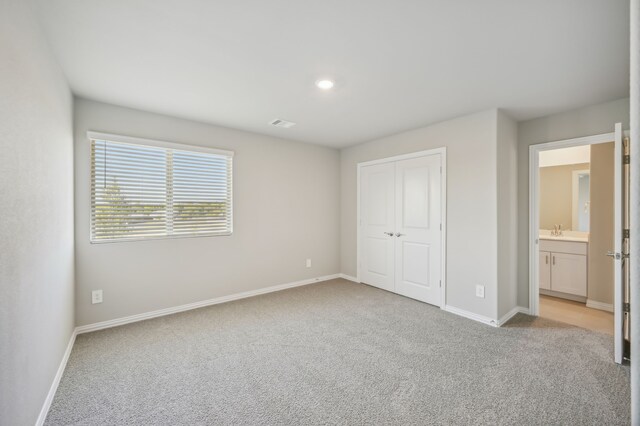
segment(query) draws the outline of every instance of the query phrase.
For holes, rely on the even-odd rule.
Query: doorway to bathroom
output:
[[[619,123],[612,133],[530,146],[530,236],[529,240],[530,300],[530,314],[614,335],[614,360],[622,363],[625,350],[624,299],[625,246],[624,229],[629,229],[625,224],[625,174],[623,133]]]

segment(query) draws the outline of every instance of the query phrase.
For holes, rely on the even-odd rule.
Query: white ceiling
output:
[[[44,26],[74,92],[79,96],[126,106],[306,142],[342,147],[491,107],[502,107],[518,121],[628,96],[629,64],[629,0],[326,0],[322,1],[286,0],[39,0]],[[334,78],[337,86],[327,94],[313,86],[320,77]],[[276,117],[298,123],[291,129],[272,128],[267,123]]]

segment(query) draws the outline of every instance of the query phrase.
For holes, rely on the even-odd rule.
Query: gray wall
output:
[[[624,130],[629,128],[629,98],[609,102],[518,123],[518,224],[518,306],[529,307],[528,261],[529,257],[528,238],[529,214],[529,178],[529,145],[612,132],[616,122],[622,122]]]
[[[495,319],[497,315],[497,260],[496,127],[497,111],[493,109],[376,140],[341,150],[341,231],[340,235],[341,271],[348,275],[357,276],[357,163],[440,147],[447,147],[447,304],[480,315]],[[475,298],[475,284],[485,284],[485,299]]]
[[[339,154],[337,150],[239,131],[76,98],[75,106],[76,228],[76,314],[78,326],[232,294],[339,272]],[[85,135],[88,130],[234,150],[234,234],[230,236],[208,237],[94,244],[89,243],[90,185],[89,143]],[[103,289],[104,303],[92,305],[90,299],[91,289]],[[312,258],[312,268],[305,268],[306,258]]]
[[[10,0],[0,2],[0,129],[0,192],[2,196],[0,207],[0,422],[4,425],[34,425],[39,414],[74,329],[73,179],[72,100],[68,87],[41,33],[31,1]]]
[[[517,123],[502,111],[498,111],[497,120],[497,193],[498,216],[497,221],[498,243],[498,320],[508,313],[517,306],[517,225],[518,221],[517,212],[517,154],[518,150],[517,131]]]

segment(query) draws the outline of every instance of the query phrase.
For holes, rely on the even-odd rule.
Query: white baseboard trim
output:
[[[498,321],[498,327],[502,326],[507,322],[514,316],[519,313],[523,313],[528,314],[530,309],[526,308],[517,306],[510,311],[501,318]]]
[[[609,304],[589,299],[587,299],[586,303],[586,307],[590,308],[597,309],[609,312],[614,312],[614,309],[613,304]]]
[[[454,307],[450,305],[445,305],[443,310],[469,319],[489,325],[494,327],[498,327],[498,323],[496,320],[477,314],[461,309]]]
[[[559,292],[550,290],[540,289],[539,292],[541,295],[545,295],[563,299],[575,301],[581,303],[586,303],[587,299],[587,298],[583,296],[579,296],[566,293]]]
[[[192,303],[177,306],[148,312],[115,319],[86,325],[80,326],[76,328],[77,334],[86,333],[118,326],[172,314],[208,306],[265,294],[333,279],[339,278],[341,274],[334,274],[264,288],[250,291],[243,292]]]
[[[339,276],[340,278],[354,282],[359,283],[357,277],[352,276],[342,273],[340,273]]]
[[[64,354],[50,388],[36,422],[36,426],[43,426],[55,395],[59,384],[66,367],[70,355],[77,335],[77,329],[74,329],[71,336]]]

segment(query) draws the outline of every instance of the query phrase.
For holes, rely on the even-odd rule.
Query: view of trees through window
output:
[[[92,145],[92,212],[91,235],[92,241],[101,241],[176,236],[184,236],[229,233],[231,229],[231,156],[118,143],[109,141],[93,140]]]

